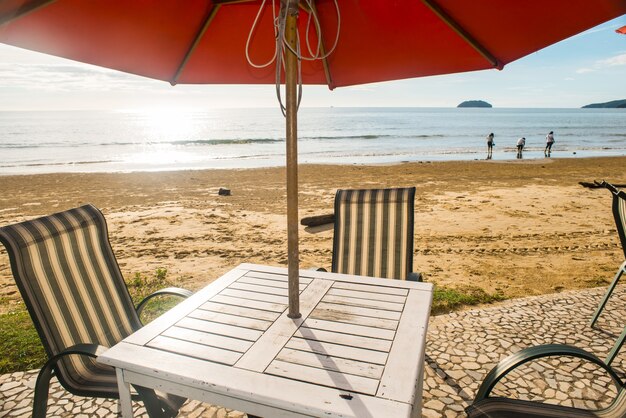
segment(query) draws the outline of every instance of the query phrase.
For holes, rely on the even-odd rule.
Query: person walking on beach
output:
[[[522,152],[525,145],[525,137],[522,137],[518,139],[517,144],[517,159],[522,159]]]
[[[487,159],[492,159],[492,154],[493,146],[495,145],[494,140],[494,133],[490,133],[487,137],[487,142],[488,152]]]
[[[553,131],[550,131],[546,136],[546,146],[544,152],[544,156],[546,157],[550,157],[551,152],[551,148],[555,141]]]

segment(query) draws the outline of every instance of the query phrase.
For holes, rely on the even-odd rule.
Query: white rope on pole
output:
[[[245,52],[247,61],[252,67],[257,68],[265,68],[272,64],[275,60],[277,51],[275,48],[274,54],[271,59],[267,62],[263,64],[258,64],[254,63],[250,57],[249,53],[249,49],[252,36],[255,30],[264,7],[267,0],[263,0],[255,18],[254,22],[249,32],[248,37],[246,43]],[[276,16],[275,2],[276,1],[272,0],[274,35],[277,39]]]
[[[321,26],[316,12],[311,0],[304,0],[310,10],[307,22],[305,34],[305,40],[310,57],[302,54],[300,36],[298,31],[297,36],[296,51],[286,42],[285,35],[286,13],[284,10],[288,9],[292,0],[282,0],[286,2],[286,7],[282,8],[281,7],[277,17],[276,10],[276,0],[272,0],[273,25],[275,40],[276,38],[274,53],[272,57],[268,62],[261,64],[254,63],[251,58],[249,53],[251,40],[256,29],[267,0],[263,0],[256,15],[248,35],[246,43],[245,52],[247,61],[253,68],[266,68],[275,62],[275,81],[277,98],[283,115],[286,116],[286,108],[283,102],[280,90],[281,78],[281,70],[284,71],[284,56],[286,49],[296,55],[298,64],[297,74],[298,86],[298,96],[297,107],[299,107],[302,97],[302,87],[303,81],[301,64],[302,60],[310,61],[326,59],[333,53],[338,43],[341,26],[341,16],[338,4],[338,0],[334,0],[335,7],[337,15],[337,30],[334,43],[331,49],[322,56],[319,55],[322,43],[322,39]],[[312,20],[314,22],[317,35],[317,49],[314,54],[309,39],[309,33]]]

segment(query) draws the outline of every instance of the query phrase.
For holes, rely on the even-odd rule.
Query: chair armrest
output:
[[[137,305],[136,310],[138,316],[140,316],[142,311],[149,300],[157,296],[164,295],[171,295],[178,296],[182,298],[186,298],[192,295],[194,293],[189,290],[175,287],[169,287],[162,289],[158,290],[147,296]]]
[[[412,281],[421,282],[423,281],[423,277],[422,273],[416,272],[410,272],[407,277],[407,281]]]
[[[80,343],[67,348],[61,352],[55,355],[48,360],[41,369],[36,380],[34,395],[35,400],[33,406],[33,418],[44,418],[46,413],[50,379],[55,366],[60,359],[68,355],[84,355],[95,358],[108,348],[98,344],[90,343]]]
[[[593,354],[579,348],[571,346],[559,344],[548,344],[526,348],[502,360],[488,373],[480,387],[475,398],[474,403],[487,398],[497,383],[511,371],[523,364],[536,359],[544,357],[557,356],[568,356],[575,357],[590,361],[605,370],[611,377],[620,389],[624,386],[621,380],[614,370]]]

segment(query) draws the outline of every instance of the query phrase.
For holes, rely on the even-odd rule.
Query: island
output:
[[[626,99],[621,99],[623,100],[617,100],[601,103],[587,104],[589,105],[582,106],[582,108],[626,108]]]
[[[461,108],[465,108],[469,107],[474,108],[492,108],[492,105],[482,100],[468,100],[470,101],[465,101],[461,103],[456,107]]]

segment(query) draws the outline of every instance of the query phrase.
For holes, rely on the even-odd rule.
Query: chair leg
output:
[[[42,368],[39,373],[37,378],[34,392],[33,409],[32,418],[46,418],[47,404],[49,390],[49,386],[52,375],[53,367],[53,363],[49,360]]]
[[[610,365],[617,355],[618,354],[626,339],[626,327],[624,327],[624,329],[619,337],[611,351],[609,353],[605,361],[605,364]]]
[[[590,326],[593,327],[605,306],[610,296],[614,290],[621,276],[626,270],[626,260],[620,267],[613,281],[609,286],[604,296],[594,314],[590,322]]]

